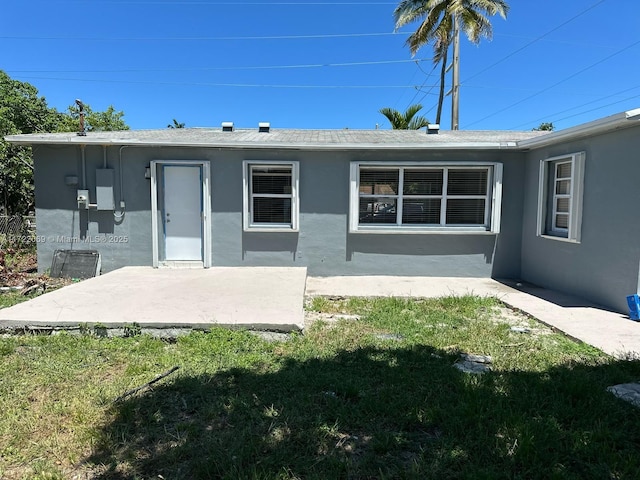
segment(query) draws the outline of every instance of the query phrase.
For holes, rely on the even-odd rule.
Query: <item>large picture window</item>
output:
[[[541,236],[575,242],[580,242],[582,209],[582,198],[585,156],[583,152],[542,160],[540,164],[540,173],[539,196],[537,218],[537,234]]]
[[[298,167],[297,162],[276,163],[268,162],[254,162],[246,161],[244,165],[244,230],[297,230],[298,218]]]
[[[395,166],[364,163],[353,163],[351,175],[352,188],[351,231],[393,231],[397,230],[416,231],[446,231],[465,230],[497,232],[499,223],[499,197],[501,190],[501,164],[483,165],[473,164],[420,166]]]

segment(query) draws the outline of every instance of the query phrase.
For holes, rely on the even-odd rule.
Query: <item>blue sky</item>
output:
[[[403,110],[413,103],[422,103],[425,116],[434,121],[437,98],[438,69],[431,63],[432,47],[424,46],[413,59],[404,43],[413,25],[394,33],[393,11],[398,2],[351,0],[286,1],[142,0],[22,0],[4,2],[0,36],[0,68],[13,78],[33,84],[50,105],[64,111],[77,97],[100,111],[111,105],[125,112],[125,121],[134,129],[165,128],[174,118],[190,127],[218,127],[224,121],[233,121],[238,128],[254,128],[261,121],[270,121],[273,128],[367,129],[391,127],[378,110],[384,106]],[[470,130],[529,130],[543,122],[553,122],[558,130],[640,106],[640,2],[636,0],[540,0],[533,2],[511,0],[508,18],[493,17],[494,37],[475,46],[463,38],[461,52],[460,128]],[[444,129],[450,128],[450,100],[446,99],[441,124]]]

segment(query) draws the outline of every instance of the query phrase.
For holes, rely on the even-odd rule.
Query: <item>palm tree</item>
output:
[[[185,128],[185,123],[181,122],[179,122],[175,119],[173,119],[173,124],[169,124],[168,123],[167,128]]]
[[[422,105],[418,104],[415,104],[408,107],[406,111],[402,113],[397,110],[387,107],[380,109],[379,112],[385,116],[390,122],[393,129],[417,130],[428,125],[429,121],[423,116],[416,116],[417,112],[422,109]]]
[[[444,97],[444,83],[448,50],[458,32],[458,27],[464,31],[468,39],[477,45],[482,37],[490,39],[492,35],[492,27],[488,17],[498,14],[506,19],[509,7],[505,0],[402,0],[394,11],[395,25],[396,30],[411,23],[420,22],[416,31],[409,36],[406,42],[413,56],[425,44],[433,43],[434,55],[433,60],[435,64],[441,63],[440,84],[440,91],[436,119],[436,123],[440,123],[441,114]]]

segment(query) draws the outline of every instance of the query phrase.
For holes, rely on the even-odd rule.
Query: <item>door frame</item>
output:
[[[159,253],[159,238],[161,233],[159,227],[158,182],[163,180],[158,171],[160,166],[192,166],[201,168],[202,216],[203,266],[207,268],[211,267],[211,214],[210,165],[209,161],[199,160],[154,160],[150,162],[151,198],[151,216],[152,238],[153,267],[158,268],[160,264]]]

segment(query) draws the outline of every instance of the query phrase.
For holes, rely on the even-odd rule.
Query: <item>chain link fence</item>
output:
[[[25,246],[35,244],[36,240],[35,216],[12,216],[0,215],[0,247],[7,245],[20,245]]]

